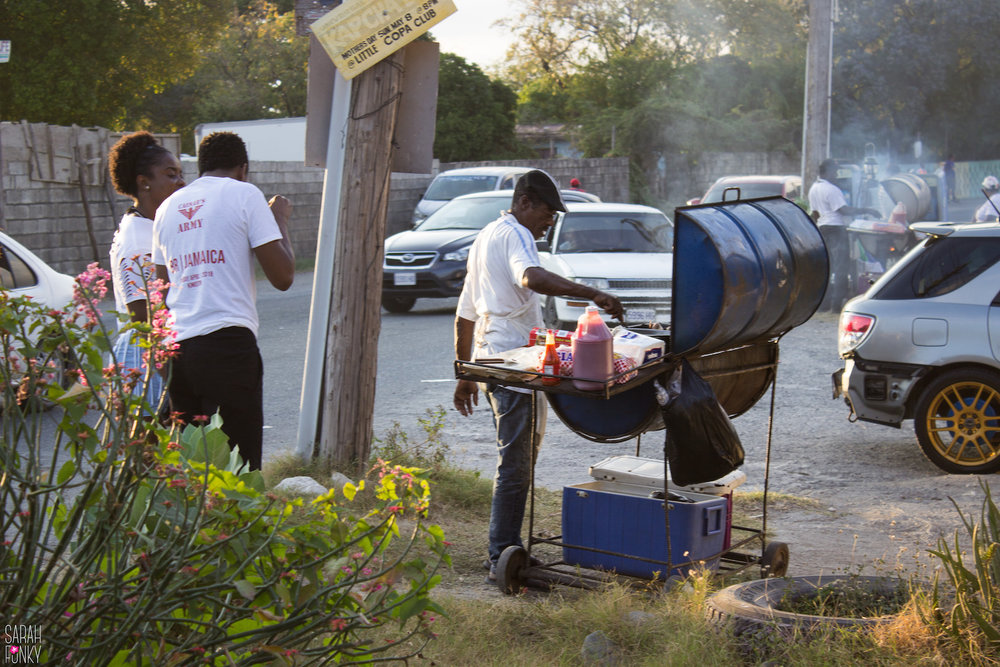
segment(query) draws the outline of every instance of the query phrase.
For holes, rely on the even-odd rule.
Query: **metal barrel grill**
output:
[[[664,340],[667,354],[624,385],[608,384],[605,392],[588,393],[571,390],[568,381],[549,388],[538,382],[510,382],[542,390],[556,415],[577,434],[592,441],[618,443],[664,427],[652,382],[683,358],[709,383],[728,416],[735,417],[749,410],[771,389],[772,412],[780,336],[809,319],[821,303],[826,289],[829,265],[826,249],[817,227],[801,208],[782,197],[770,197],[682,207],[675,210],[671,327],[667,330],[632,329]],[[784,574],[789,552],[783,543],[764,544],[771,435],[769,419],[766,453],[763,525],[761,530],[720,524],[719,498],[699,495],[693,487],[672,490],[667,462],[663,460],[662,487],[642,498],[643,490],[613,488],[600,481],[563,489],[563,534],[552,539],[534,536],[534,492],[530,506],[527,548],[509,546],[497,565],[498,585],[508,593],[527,585],[549,586],[552,582],[583,587],[598,586],[615,572],[645,578],[668,576],[697,561],[714,570],[737,571],[759,563],[766,576]],[[531,565],[531,547],[540,543],[562,547],[562,561]],[[637,523],[638,541],[602,538],[602,525],[618,533],[625,518]],[[476,380],[474,364],[456,362],[456,375]],[[672,553],[693,553],[686,563],[673,562]],[[650,522],[650,508],[663,516]],[[573,516],[573,512],[586,513],[585,521]],[[581,525],[587,535],[579,542]],[[727,513],[731,520],[731,493]]]

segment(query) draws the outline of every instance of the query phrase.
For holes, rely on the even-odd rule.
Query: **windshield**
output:
[[[431,184],[423,198],[427,200],[447,201],[462,195],[494,189],[497,179],[496,175],[438,175]]]
[[[481,229],[500,216],[502,212],[510,207],[512,200],[508,197],[495,197],[491,196],[460,200],[450,202],[431,215],[414,229],[421,231],[445,229]]]
[[[562,253],[617,252],[665,253],[671,251],[673,240],[673,227],[665,215],[657,213],[637,213],[625,216],[619,213],[581,213],[569,212],[564,215],[560,224],[554,252]]]

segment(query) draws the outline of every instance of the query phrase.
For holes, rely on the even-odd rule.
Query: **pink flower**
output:
[[[333,631],[341,631],[345,630],[348,624],[345,618],[335,618],[330,621],[330,626]]]

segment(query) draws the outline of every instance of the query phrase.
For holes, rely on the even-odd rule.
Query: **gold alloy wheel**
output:
[[[920,400],[924,408],[918,407],[917,422],[917,433],[925,452],[932,461],[950,472],[988,472],[983,468],[1000,463],[1000,392],[990,377],[954,381],[945,376],[929,388],[925,396],[930,400]]]

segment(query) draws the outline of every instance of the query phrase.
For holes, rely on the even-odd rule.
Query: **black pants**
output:
[[[849,242],[846,227],[838,225],[823,225],[818,228],[826,246],[830,262],[829,271],[829,281],[825,297],[820,309],[839,312],[850,295],[849,275],[851,267]]]
[[[262,461],[262,444],[263,412],[262,405],[263,365],[253,332],[243,327],[229,327],[208,334],[180,341],[179,353],[173,360],[169,391],[172,409],[180,414],[181,420],[188,424],[195,416],[211,416],[218,410],[223,420],[222,430],[229,437],[230,447],[237,446],[242,457],[254,470],[260,469]]]

